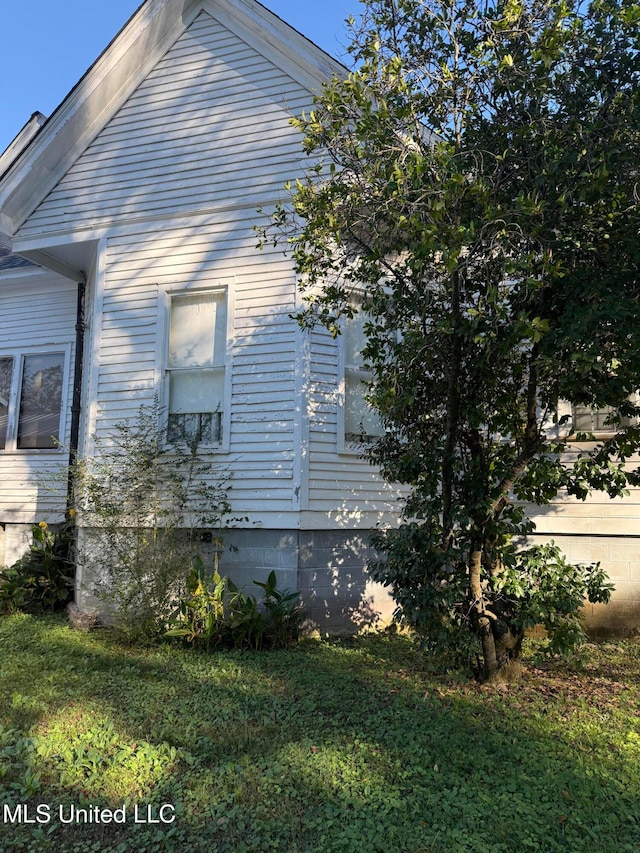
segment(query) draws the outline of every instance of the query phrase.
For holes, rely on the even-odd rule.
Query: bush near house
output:
[[[12,613],[17,611],[34,612],[54,611],[64,609],[73,596],[75,566],[72,557],[74,519],[72,514],[65,523],[54,528],[49,527],[45,520],[32,527],[32,541],[26,554],[11,566],[0,570],[0,613]]]

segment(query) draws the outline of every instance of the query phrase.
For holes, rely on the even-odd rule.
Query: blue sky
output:
[[[2,4],[2,47],[0,51],[0,152],[2,152],[35,110],[49,116],[141,3],[140,0],[32,0],[21,3],[0,0]],[[265,0],[264,4],[282,18],[331,54],[340,58],[347,40],[344,20],[350,13],[358,16],[359,0]]]

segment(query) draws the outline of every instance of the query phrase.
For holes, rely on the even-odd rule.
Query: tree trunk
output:
[[[492,679],[498,670],[498,661],[495,638],[493,634],[490,616],[486,613],[486,605],[481,580],[482,550],[477,548],[471,552],[469,566],[470,589],[473,599],[472,610],[477,630],[481,640],[483,657],[483,668],[480,674],[480,680],[484,681]]]
[[[451,351],[447,382],[446,420],[445,427],[445,444],[443,452],[442,471],[443,543],[445,551],[451,546],[453,539],[453,498],[454,460],[459,428],[459,411],[460,403],[459,380],[462,349],[462,344],[459,336],[460,320],[460,274],[456,269],[451,276],[451,304],[452,318]]]

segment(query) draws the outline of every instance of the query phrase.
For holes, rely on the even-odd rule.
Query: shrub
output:
[[[74,522],[72,518],[57,528],[53,528],[43,521],[32,527],[32,541],[26,554],[10,567],[0,571],[0,607],[6,614],[21,610],[32,612],[51,612],[62,609],[71,598],[74,585],[75,567],[72,559],[73,535]]]
[[[136,421],[118,423],[109,438],[97,440],[97,458],[77,463],[75,472],[76,500],[81,513],[83,529],[82,562],[92,580],[90,588],[116,625],[134,640],[156,639],[164,634],[179,602],[189,593],[187,583],[202,530],[213,531],[217,542],[222,543],[222,526],[231,522],[228,495],[229,475],[200,454],[198,438],[171,444],[167,443],[162,410],[156,402],[152,407],[141,407]]]

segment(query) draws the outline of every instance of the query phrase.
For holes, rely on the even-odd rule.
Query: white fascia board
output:
[[[202,4],[197,0],[147,0],[56,110],[37,136],[9,170],[0,183],[0,208],[13,235],[64,175],[189,24]]]
[[[25,148],[46,121],[46,117],[41,113],[35,112],[7,147],[4,152],[0,153],[0,178]]]
[[[335,76],[344,78],[348,72],[347,68],[307,38],[262,5],[252,0],[205,0],[203,7],[209,14],[245,41],[311,92],[319,92],[321,86]]]
[[[27,252],[22,252],[21,256],[41,266],[77,283],[86,283],[86,276],[84,272],[73,267],[61,261],[42,251],[29,251]]]

